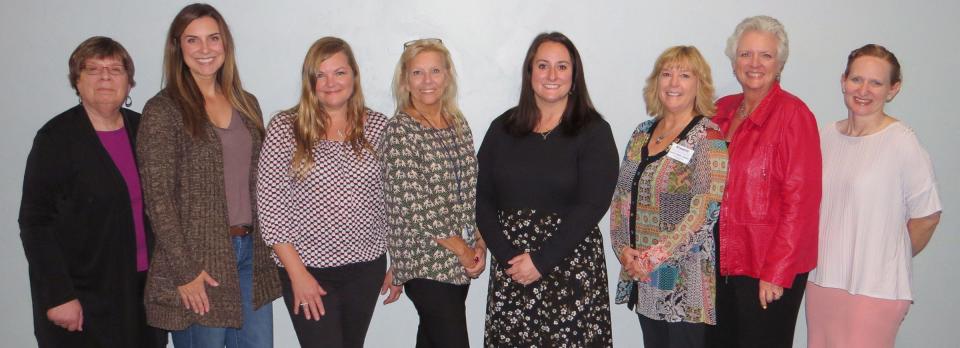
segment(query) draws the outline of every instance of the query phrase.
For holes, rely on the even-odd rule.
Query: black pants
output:
[[[762,308],[759,301],[759,280],[751,277],[739,276],[720,277],[717,281],[717,316],[718,324],[711,335],[712,347],[735,348],[751,348],[755,347],[770,348],[787,348],[792,347],[796,322],[804,291],[808,274],[804,273],[796,275],[790,289],[785,288],[782,297],[778,300],[768,304],[767,310]]]
[[[146,280],[147,270],[134,275],[136,283],[132,286],[128,284],[113,284],[118,290],[110,294],[116,297],[111,298],[105,294],[89,298],[98,300],[93,303],[87,303],[85,298],[80,299],[83,312],[83,331],[70,332],[56,325],[46,317],[45,309],[34,313],[35,334],[39,348],[58,348],[62,347],[81,348],[108,348],[117,347],[158,348],[167,346],[167,331],[147,325],[143,303],[143,291]]]
[[[325,313],[319,320],[307,320],[301,310],[299,315],[293,315],[294,297],[289,276],[284,268],[279,268],[283,298],[301,347],[362,348],[369,325],[374,311],[386,270],[386,256],[384,255],[372,261],[327,268],[306,268],[328,294],[322,297]]]
[[[405,291],[417,310],[420,320],[417,336],[416,348],[430,348],[434,347],[453,348],[469,348],[465,309],[465,302],[470,285],[456,285],[425,279],[411,279],[404,284]]]
[[[655,320],[642,315],[638,314],[643,336],[644,347],[670,348],[701,348],[706,347],[706,332],[708,325],[701,323],[690,323],[682,322],[672,323],[660,320]]]

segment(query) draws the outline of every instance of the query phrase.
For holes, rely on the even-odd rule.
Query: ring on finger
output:
[[[303,302],[299,304],[301,305],[299,306],[304,307],[308,305],[308,303],[307,302]]]

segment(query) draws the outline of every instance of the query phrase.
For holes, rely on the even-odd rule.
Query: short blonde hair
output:
[[[789,55],[789,42],[787,34],[782,23],[773,17],[762,15],[746,18],[737,25],[733,34],[728,38],[725,53],[731,61],[731,63],[735,63],[737,55],[737,51],[739,42],[744,33],[752,31],[766,32],[772,34],[778,39],[777,50],[777,60],[780,64],[781,69],[784,67]]]
[[[644,97],[649,115],[659,117],[665,113],[664,107],[659,98],[660,90],[658,81],[661,72],[666,69],[674,67],[688,68],[698,80],[698,86],[694,104],[694,115],[713,116],[716,110],[714,103],[714,89],[710,67],[704,58],[694,46],[675,46],[667,49],[659,56],[650,75],[647,77],[644,89]]]

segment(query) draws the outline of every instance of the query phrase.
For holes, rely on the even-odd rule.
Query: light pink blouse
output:
[[[850,293],[885,299],[912,300],[911,285],[912,249],[906,225],[908,219],[928,216],[942,210],[931,160],[912,130],[901,122],[897,122],[876,133],[860,137],[845,136],[837,130],[837,123],[827,124],[820,132],[823,160],[823,193],[820,213],[818,267],[809,276],[810,281],[823,287],[844,289]]]

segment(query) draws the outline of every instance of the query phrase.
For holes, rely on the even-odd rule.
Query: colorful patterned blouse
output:
[[[633,134],[625,154],[611,208],[611,238],[614,250],[618,255],[624,246],[632,246],[640,251],[643,259],[649,261],[649,281],[634,281],[626,272],[621,272],[617,293],[616,303],[626,303],[638,313],[652,319],[665,321],[716,324],[716,317],[714,296],[715,280],[715,259],[712,229],[717,219],[727,172],[727,148],[716,125],[704,117],[696,117],[680,134],[674,144],[658,154],[647,154],[646,145],[659,119],[650,120],[640,124]],[[693,154],[687,165],[667,155],[671,148],[678,145],[693,149]]]
[[[452,284],[468,284],[470,280],[455,255],[437,243],[436,239],[460,235],[470,245],[474,244],[477,167],[472,135],[465,121],[458,127],[438,129],[423,126],[406,113],[401,112],[389,121],[380,154],[383,164],[389,230],[388,235],[388,248],[394,273],[394,284],[399,285],[413,278],[429,279]]]
[[[271,246],[278,243],[292,243],[304,264],[309,267],[324,268],[374,260],[386,252],[386,223],[380,162],[373,151],[364,150],[359,159],[348,142],[321,140],[313,147],[314,166],[304,179],[296,179],[291,173],[291,164],[295,147],[293,124],[296,113],[279,113],[269,124],[259,163],[258,178],[258,210],[264,242]],[[375,149],[382,141],[387,119],[383,114],[368,109],[364,126],[364,136]],[[273,254],[276,264],[282,268],[280,260]]]

